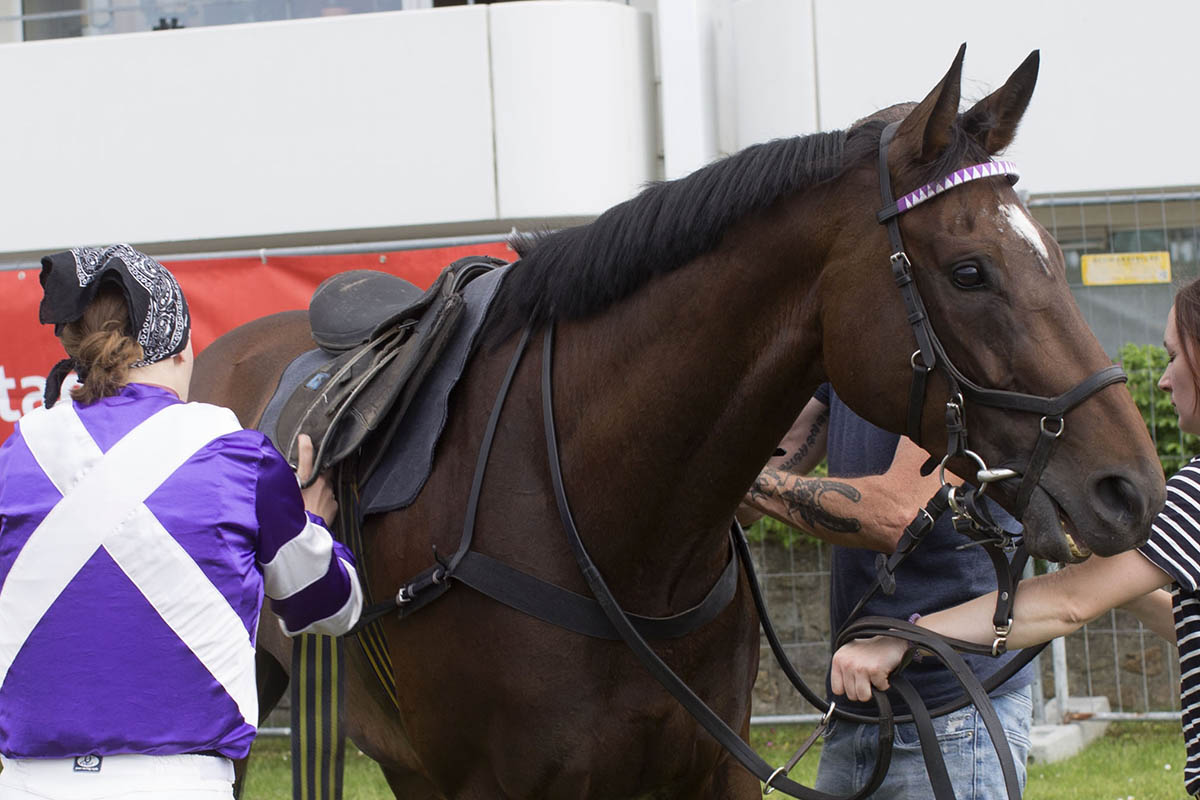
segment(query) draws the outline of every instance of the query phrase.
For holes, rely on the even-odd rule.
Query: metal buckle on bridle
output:
[[[1041,432],[1056,439],[1062,436],[1065,429],[1065,420],[1061,417],[1054,417],[1058,423],[1058,430],[1053,432],[1047,430],[1046,425],[1048,419],[1052,417],[1043,416],[1040,420],[1039,425]]]
[[[1007,647],[1007,640],[1011,632],[1013,621],[1010,616],[1005,626],[993,626],[995,635],[991,649],[992,656],[996,657],[1004,653]]]
[[[764,782],[763,795],[769,795],[777,789],[772,786],[772,782],[781,775],[786,776],[827,728],[831,722],[837,703],[830,702],[828,709],[818,722],[814,730],[787,763],[773,772]]]
[[[980,455],[969,449],[963,449],[960,454],[973,460],[978,467],[976,478],[981,485],[979,491],[981,496],[989,483],[1011,477],[1008,473],[1017,474],[1011,470],[990,470]],[[945,478],[947,462],[955,455],[949,453],[941,460],[939,468],[939,478],[943,486],[950,484]],[[951,507],[955,508],[953,492],[950,498]],[[1002,477],[993,477],[1000,474]]]
[[[997,524],[983,508],[978,506],[976,501],[983,497],[983,489],[961,486],[952,488],[947,497],[947,504],[950,509],[955,530],[969,538],[966,543],[959,545],[956,549],[960,550],[975,546],[986,545],[994,546],[1010,554],[1015,551],[1018,545],[1018,537]],[[999,474],[1007,470],[997,470]]]
[[[927,373],[933,369],[933,365],[926,365],[924,362],[921,350],[917,348],[910,357],[910,364],[914,370],[923,369]],[[923,359],[920,364],[916,363],[919,356]]]

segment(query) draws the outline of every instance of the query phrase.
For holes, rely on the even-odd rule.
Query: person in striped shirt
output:
[[[244,430],[229,409],[186,401],[192,366],[189,308],[175,278],[157,261],[123,244],[104,249],[79,248],[42,259],[40,321],[52,324],[69,357],[55,366],[47,383],[45,407],[27,414],[0,448],[0,799],[157,797],[232,798],[233,760],[247,756],[258,722],[254,646],[264,594],[287,632],[346,633],[358,619],[363,598],[352,556],[325,527],[337,504],[324,477],[301,493],[295,473],[261,432]],[[81,378],[68,400],[59,398],[61,382],[72,370]],[[302,441],[301,475],[311,473],[312,444]]]
[[[1147,542],[1137,549],[1107,558],[1098,556],[1022,582],[1016,596],[1009,648],[1024,648],[1072,632],[1115,606],[1128,609],[1159,635],[1177,644],[1180,661],[1182,722],[1187,754],[1184,777],[1187,794],[1200,798],[1200,457],[1195,457],[1167,481],[1166,504],[1154,521]],[[1200,279],[1185,285],[1177,294],[1166,321],[1164,342],[1170,360],[1157,386],[1170,394],[1183,431],[1200,435]],[[870,698],[871,686],[888,689],[888,674],[900,664],[907,645],[899,639],[882,636],[850,642],[835,652],[831,674],[832,691],[862,702]],[[948,609],[921,617],[916,623],[942,635],[990,645],[994,636],[991,624],[995,603],[995,592]]]

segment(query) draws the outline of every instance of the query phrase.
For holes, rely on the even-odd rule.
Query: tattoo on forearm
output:
[[[826,478],[797,478],[772,468],[765,468],[749,492],[753,500],[775,496],[784,502],[786,514],[795,520],[802,521],[812,527],[818,526],[832,532],[841,533],[859,533],[862,527],[859,519],[831,513],[825,506],[823,496],[829,493],[834,493],[853,503],[861,501],[861,492],[849,484]]]
[[[815,443],[821,432],[828,422],[829,412],[825,409],[814,421],[804,442],[787,460],[780,465],[780,469],[784,471],[791,471],[801,464]]]

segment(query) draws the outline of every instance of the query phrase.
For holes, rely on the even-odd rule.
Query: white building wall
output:
[[[0,43],[21,41],[22,36],[22,25],[17,19],[4,22],[0,22]],[[0,0],[0,17],[13,17],[21,13],[21,0]]]
[[[605,2],[560,3],[555,0],[491,5],[492,86],[495,106],[496,166],[499,191],[498,216],[507,219],[591,216],[634,195],[641,185],[655,176],[655,127],[657,114],[653,106],[653,46],[648,18],[627,7]]]
[[[812,4],[806,0],[760,0],[734,4],[733,40],[736,44],[733,60],[735,101],[734,124],[737,150],[758,142],[821,130],[817,93],[816,56]]]
[[[1195,153],[1195,132],[1200,126],[1200,105],[1194,102],[1195,88],[1200,82],[1200,61],[1194,56],[1196,31],[1200,29],[1200,4],[1173,0],[1144,0],[1132,5],[1124,0],[1010,0],[1001,6],[946,0],[921,0],[899,3],[882,0],[731,0],[742,18],[772,16],[773,24],[735,42],[742,62],[757,60],[756,76],[777,69],[781,80],[738,80],[737,87],[749,95],[738,102],[738,109],[754,109],[755,119],[740,121],[739,129],[760,128],[774,136],[787,127],[803,85],[796,87],[787,76],[798,74],[792,65],[815,48],[801,7],[810,9],[815,29],[817,119],[824,130],[841,128],[879,108],[905,100],[920,100],[945,73],[960,43],[968,43],[964,69],[964,103],[998,87],[1032,49],[1041,49],[1041,69],[1035,94],[1010,155],[1022,168],[1021,188],[1036,193],[1200,184],[1200,158]],[[793,6],[789,14],[777,9],[781,3]]]
[[[652,46],[647,16],[628,6],[610,2],[538,2],[359,15],[0,45],[0,104],[7,122],[0,130],[0,261],[79,243],[123,241],[164,246],[239,246],[505,231],[513,224],[550,224],[561,218],[597,215],[656,176]]]
[[[719,154],[717,101],[719,88],[717,82],[717,27],[712,0],[670,0],[660,4],[657,10],[659,35],[657,43],[662,75],[661,107],[663,123],[664,177],[670,179],[682,177],[709,162]]]
[[[0,107],[19,110],[0,131],[0,174],[20,190],[0,192],[0,250],[22,251],[80,242],[119,240],[145,242],[240,237],[495,217],[486,7],[402,12],[0,45]]]
[[[1200,184],[1200,159],[1193,153],[1200,108],[1193,100],[1200,73],[1192,39],[1200,26],[1200,3],[1141,0],[1133,14],[1127,0],[1011,0],[1001,9],[949,0],[638,0],[631,4],[592,0],[533,1],[0,45],[0,176],[0,263],[76,243],[124,240],[162,249],[216,249],[487,233],[554,225],[594,216],[659,176],[678,177],[720,155],[764,139],[843,127],[884,105],[922,97],[944,74],[960,42],[968,42],[963,94],[976,99],[999,85],[1031,49],[1042,49],[1040,83],[1011,155],[1022,167],[1022,189],[1037,192],[1099,191]]]

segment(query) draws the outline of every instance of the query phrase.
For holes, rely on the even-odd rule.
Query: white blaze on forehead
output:
[[[999,211],[1015,233],[1025,239],[1032,249],[1041,258],[1041,265],[1046,274],[1050,274],[1049,264],[1050,258],[1045,242],[1036,224],[1025,208],[1015,203],[1010,203],[1001,204]]]

